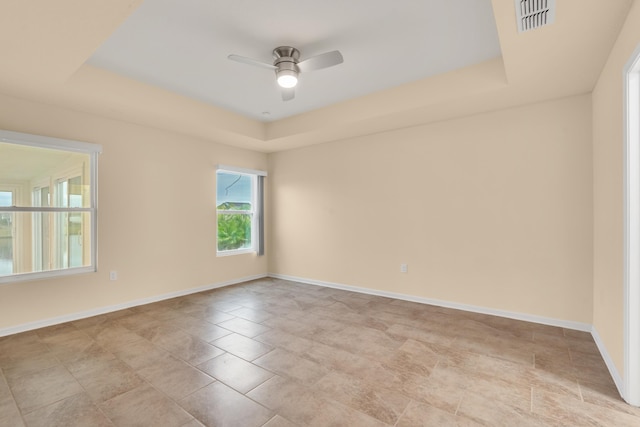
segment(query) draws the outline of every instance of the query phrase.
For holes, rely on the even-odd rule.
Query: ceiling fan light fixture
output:
[[[288,70],[284,69],[286,70],[281,70],[277,71],[277,81],[278,85],[284,88],[292,88],[297,85],[298,79],[297,72],[293,70]]]
[[[266,63],[258,60],[233,54],[228,55],[228,59],[238,62],[274,70],[276,75],[277,84],[282,88],[281,92],[283,101],[289,101],[295,98],[295,87],[297,86],[299,73],[322,69],[341,64],[344,61],[341,53],[337,50],[313,56],[300,62],[300,53],[297,49],[290,46],[281,46],[274,49],[272,53],[274,59],[273,64]]]

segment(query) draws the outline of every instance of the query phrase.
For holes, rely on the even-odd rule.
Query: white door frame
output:
[[[624,211],[624,366],[624,383],[623,398],[630,404],[640,407],[640,46],[638,46],[624,68]]]

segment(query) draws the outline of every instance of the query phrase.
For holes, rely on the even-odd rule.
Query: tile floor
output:
[[[622,402],[590,335],[586,333],[273,279],[265,279],[0,338],[0,426],[8,426],[240,426],[476,426],[640,426],[640,410]]]

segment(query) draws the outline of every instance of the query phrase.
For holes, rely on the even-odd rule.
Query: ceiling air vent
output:
[[[519,32],[523,32],[539,28],[553,23],[555,19],[556,0],[515,0],[516,12]]]

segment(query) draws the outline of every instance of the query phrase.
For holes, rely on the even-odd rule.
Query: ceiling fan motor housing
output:
[[[278,83],[283,87],[288,88],[294,87],[297,83],[298,75],[300,71],[297,65],[299,58],[299,51],[293,47],[285,46],[281,46],[273,50],[274,62],[274,66],[278,68],[275,71]]]
[[[295,48],[287,46],[276,47],[273,51],[274,65],[278,68],[275,73],[277,74],[281,71],[286,71],[284,70],[295,72],[296,74],[299,73],[299,68],[296,66],[299,61],[300,52]]]

